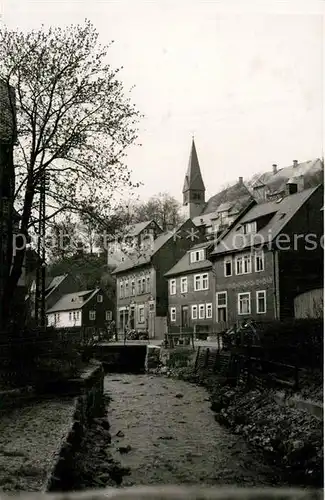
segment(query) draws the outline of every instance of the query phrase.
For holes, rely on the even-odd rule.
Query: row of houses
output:
[[[264,320],[283,319],[295,316],[295,301],[301,294],[323,288],[323,163],[320,159],[302,163],[295,161],[288,167],[280,169],[274,164],[269,172],[255,176],[246,183],[240,177],[238,182],[205,201],[205,189],[193,139],[188,167],[183,188],[183,202],[188,211],[188,220],[173,231],[162,233],[158,231],[150,246],[137,245],[137,251],[123,258],[114,272],[117,281],[117,295],[116,314],[118,331],[122,332],[129,328],[148,332],[150,338],[162,338],[167,330],[223,331],[230,326],[248,319]],[[132,232],[140,243],[146,238],[147,229],[156,226],[153,220],[132,227]]]

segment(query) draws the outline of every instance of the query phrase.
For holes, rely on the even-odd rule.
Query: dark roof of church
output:
[[[183,189],[183,193],[190,189],[200,191],[205,191],[205,187],[203,181],[200,168],[197,154],[194,140],[193,138],[191,149],[189,161],[188,168],[185,178]]]

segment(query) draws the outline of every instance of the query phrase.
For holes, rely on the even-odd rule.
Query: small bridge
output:
[[[143,373],[145,370],[145,360],[148,342],[136,341],[138,342],[123,344],[125,343],[102,343],[98,344],[93,347],[93,354],[96,359],[102,362],[105,370],[109,372],[114,372],[123,373],[127,372],[134,373]]]

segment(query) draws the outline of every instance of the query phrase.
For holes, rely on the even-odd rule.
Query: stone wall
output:
[[[42,494],[33,494],[19,495],[19,500],[105,500],[109,499],[124,500],[232,500],[320,500],[324,497],[321,490],[317,491],[291,488],[284,489],[278,488],[235,488],[227,487],[209,488],[178,486],[170,486],[166,486],[129,488],[121,490],[111,489],[97,490],[67,494],[50,495]],[[4,495],[0,500],[14,500],[15,497]]]
[[[104,372],[102,365],[98,363],[91,366],[83,373],[80,379],[75,381],[75,390],[80,393],[74,399],[75,410],[71,421],[69,430],[62,440],[58,447],[58,451],[55,457],[45,485],[44,490],[50,492],[70,489],[69,485],[71,478],[71,473],[74,456],[81,446],[87,430],[92,420],[98,417],[101,417],[104,403],[103,396]]]

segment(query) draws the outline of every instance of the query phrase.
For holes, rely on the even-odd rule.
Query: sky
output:
[[[132,99],[144,117],[140,122],[139,139],[140,146],[134,145],[128,150],[127,164],[132,172],[132,180],[143,183],[138,193],[144,200],[160,192],[168,192],[181,201],[183,182],[187,167],[192,137],[194,135],[207,198],[240,176],[247,179],[257,172],[270,170],[275,162],[280,168],[291,164],[294,159],[300,162],[323,156],[323,126],[324,118],[323,97],[324,75],[324,2],[308,0],[279,1],[179,0],[0,0],[2,22],[12,29],[19,28],[26,31],[41,26],[82,23],[86,17],[94,24],[99,33],[101,43],[115,42],[109,50],[109,62],[114,67],[124,66],[119,75],[127,92],[132,86]]]

